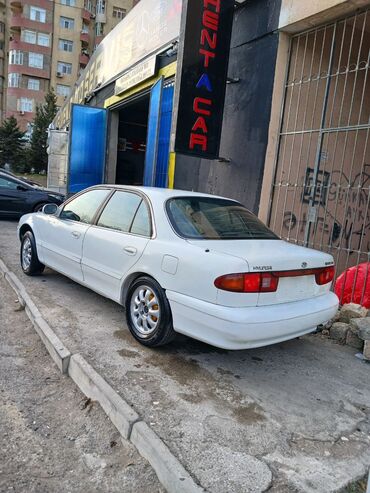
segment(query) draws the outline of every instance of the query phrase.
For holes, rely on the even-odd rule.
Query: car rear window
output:
[[[166,208],[170,222],[177,233],[184,238],[193,239],[209,239],[215,240],[226,239],[231,240],[240,239],[278,239],[278,237],[263,224],[258,218],[239,203],[229,200],[204,197],[182,197],[170,199],[166,204]]]

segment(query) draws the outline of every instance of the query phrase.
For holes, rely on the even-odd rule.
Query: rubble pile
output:
[[[350,303],[342,306],[333,320],[327,323],[322,333],[329,336],[332,339],[363,352],[363,358],[370,361],[370,309],[369,311],[363,306],[354,303]]]

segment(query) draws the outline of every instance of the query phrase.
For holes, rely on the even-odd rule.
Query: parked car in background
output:
[[[34,185],[41,187],[43,186],[39,183],[24,177],[24,176],[15,175],[15,174],[8,170],[4,168],[0,168],[0,172],[2,172],[14,178],[23,180],[29,184]]]
[[[0,170],[0,215],[10,217],[19,217],[25,214],[33,212],[41,211],[44,205],[52,203],[59,205],[64,201],[64,195],[51,191],[37,185],[32,184],[28,181],[10,174],[4,170]]]
[[[28,275],[40,274],[46,265],[124,306],[129,328],[133,336],[144,345],[153,347],[165,344],[178,332],[222,348],[241,349],[263,346],[294,338],[313,331],[334,316],[338,307],[338,298],[330,289],[334,274],[334,263],[331,255],[297,246],[281,240],[240,203],[228,199],[197,193],[155,188],[100,185],[86,190],[74,196],[61,206],[46,205],[42,213],[23,216],[19,222],[18,231],[21,242],[20,258],[23,271]]]

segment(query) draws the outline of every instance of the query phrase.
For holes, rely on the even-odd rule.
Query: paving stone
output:
[[[352,303],[351,303],[343,305],[340,311],[339,321],[344,323],[348,323],[352,319],[359,318],[363,318],[367,316],[367,314],[368,310],[364,307],[358,304]]]
[[[350,322],[350,326],[352,331],[356,333],[361,340],[370,340],[370,317],[365,317],[367,318],[356,319],[352,319]]]
[[[347,332],[348,332],[350,327],[348,323],[337,322],[332,325],[332,326],[330,330],[330,338],[331,338],[340,342],[344,343],[346,342]]]

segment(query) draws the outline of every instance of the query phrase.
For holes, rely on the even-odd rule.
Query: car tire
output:
[[[21,266],[24,273],[29,276],[40,275],[44,270],[45,267],[38,259],[35,239],[33,234],[31,231],[27,231],[22,238],[21,242],[20,257]]]
[[[134,338],[147,347],[156,347],[164,345],[172,341],[176,334],[173,328],[171,311],[169,303],[164,290],[154,279],[145,276],[137,279],[132,283],[128,291],[126,302],[126,316],[129,329]]]
[[[42,212],[43,207],[49,203],[47,202],[43,202],[41,203],[40,203],[34,206],[33,211],[34,212]]]

